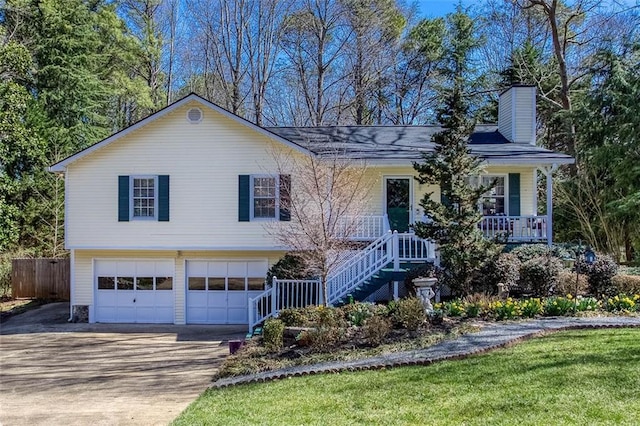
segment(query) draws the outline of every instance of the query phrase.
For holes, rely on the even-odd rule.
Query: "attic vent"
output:
[[[187,113],[187,120],[193,124],[198,124],[202,119],[202,111],[198,108],[190,108]]]

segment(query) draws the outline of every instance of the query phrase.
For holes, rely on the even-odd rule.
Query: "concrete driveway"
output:
[[[67,324],[68,303],[55,303],[14,317],[0,325],[0,425],[145,425],[168,424],[202,392],[207,388],[216,369],[228,353],[228,340],[244,336],[246,328],[234,326],[181,326],[82,324]]]

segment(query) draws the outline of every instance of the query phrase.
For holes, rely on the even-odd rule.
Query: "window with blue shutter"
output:
[[[118,221],[129,221],[130,211],[130,195],[129,188],[130,176],[118,176]]]
[[[170,191],[169,186],[169,175],[161,175],[157,176],[118,176],[118,221],[146,220],[169,221],[170,202],[169,195]]]
[[[159,175],[158,178],[158,221],[169,221],[170,216],[169,215],[169,175]]]
[[[279,175],[279,221],[291,221],[291,175]]]
[[[239,175],[239,194],[238,201],[239,199],[238,212],[238,220],[241,222],[246,222],[250,221],[250,179],[250,175]]]

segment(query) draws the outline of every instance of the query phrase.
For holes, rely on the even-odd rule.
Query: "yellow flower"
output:
[[[567,299],[571,300],[572,299],[572,295],[571,294],[567,294]]]

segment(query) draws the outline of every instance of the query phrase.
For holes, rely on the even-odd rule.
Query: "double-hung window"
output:
[[[278,215],[278,207],[279,189],[278,178],[274,176],[251,176],[251,192],[252,200],[251,204],[252,210],[252,218],[257,219],[275,219]]]
[[[146,176],[144,177],[131,177],[131,183],[132,193],[131,197],[132,203],[132,213],[131,217],[135,219],[155,219],[157,210],[157,177],[153,176]]]
[[[505,176],[500,176],[484,175],[480,177],[480,184],[484,186],[489,186],[494,184],[492,188],[487,191],[480,200],[482,214],[486,216],[503,215],[507,213],[506,205]]]

